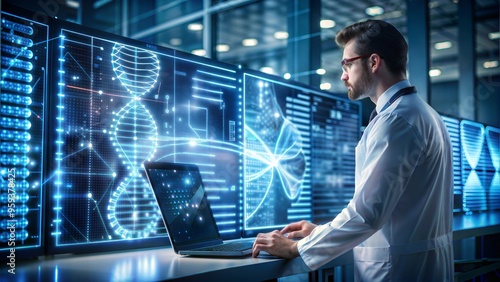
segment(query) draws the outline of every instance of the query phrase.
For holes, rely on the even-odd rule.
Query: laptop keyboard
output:
[[[208,251],[239,251],[249,249],[251,249],[253,245],[253,241],[243,241],[241,242],[235,242],[227,243],[219,245],[206,247],[197,249],[197,250]]]

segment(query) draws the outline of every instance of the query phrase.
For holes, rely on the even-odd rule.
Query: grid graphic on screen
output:
[[[236,68],[225,64],[207,63],[202,60],[193,61],[189,55],[177,53],[173,50],[153,51],[145,48],[62,28],[59,40],[58,68],[59,76],[58,88],[56,158],[57,172],[54,180],[52,234],[57,246],[167,236],[158,208],[144,174],[142,164],[146,161],[162,161],[194,163],[199,166],[222,236],[226,238],[240,237],[241,222],[237,216],[240,208],[240,164],[241,138],[237,131],[241,124],[241,112],[238,116],[239,85]]]
[[[493,170],[489,173],[493,174],[488,191],[488,207],[492,210],[496,209],[500,209],[500,129],[490,126],[486,126],[485,131],[485,136],[487,145],[490,155],[494,172]]]
[[[44,106],[47,95],[47,78],[48,42],[49,26],[2,11],[1,16],[1,72],[0,113],[0,165],[0,241],[3,247],[21,250],[41,246],[42,230],[42,193],[44,185],[43,180],[43,133],[45,112]]]
[[[354,193],[355,183],[355,151],[360,135],[360,108],[359,104],[346,100],[323,96],[314,96],[312,104],[312,160],[311,165],[313,189],[313,220],[317,223],[323,223],[331,220],[348,204]]]
[[[458,119],[446,116],[441,116],[445,124],[449,134],[452,147],[453,162],[454,188],[454,212],[458,212],[462,211],[463,193],[462,179],[461,156],[460,131],[460,122]]]

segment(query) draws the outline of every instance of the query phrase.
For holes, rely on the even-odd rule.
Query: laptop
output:
[[[151,186],[168,233],[171,244],[176,254],[196,256],[235,257],[247,256],[251,253],[254,239],[243,238],[227,241],[222,240],[205,191],[198,165],[163,162],[145,162],[144,166],[147,178]]]

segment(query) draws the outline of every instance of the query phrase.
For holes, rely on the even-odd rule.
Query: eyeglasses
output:
[[[342,68],[344,72],[347,72],[347,68],[345,67],[349,67],[352,63],[353,62],[359,59],[366,58],[372,55],[370,54],[365,54],[367,55],[363,55],[347,59],[342,60],[341,63]]]

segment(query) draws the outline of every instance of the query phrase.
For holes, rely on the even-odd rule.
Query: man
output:
[[[336,42],[343,49],[342,78],[348,90],[349,98],[354,100],[368,97],[376,106],[377,116],[368,124],[356,149],[355,190],[352,200],[330,223],[317,225],[304,221],[293,223],[281,230],[258,235],[254,243],[253,252],[254,257],[262,251],[285,258],[301,257],[313,271],[353,248],[355,276],[356,281],[453,281],[452,219],[453,197],[452,148],[446,128],[440,116],[416,94],[416,90],[406,78],[407,44],[404,38],[394,26],[382,21],[369,20],[354,24],[340,31],[336,37]],[[299,242],[293,238],[302,238]]]

